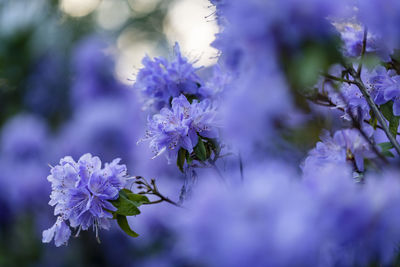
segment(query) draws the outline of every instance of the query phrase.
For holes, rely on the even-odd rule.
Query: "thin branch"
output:
[[[360,123],[359,120],[356,119],[351,109],[350,108],[348,113],[352,121],[354,127],[357,128],[360,133],[366,141],[367,141],[374,152],[383,162],[388,163],[387,159],[385,158],[377,148],[374,141],[366,134],[362,128]],[[338,92],[339,95],[342,100],[345,104],[347,106],[349,106],[345,97],[341,92]]]
[[[367,27],[365,27],[364,32],[362,45],[361,58],[360,62],[358,66],[357,72],[357,76],[360,77],[362,69],[362,63],[366,52],[367,38],[367,34],[368,32]]]
[[[209,161],[210,164],[213,170],[216,172],[220,179],[223,183],[226,183],[226,179],[225,178],[219,169],[216,165],[215,162],[211,161]]]
[[[242,158],[240,153],[240,151],[238,156],[239,158],[239,167],[240,171],[241,181],[244,181],[244,177],[243,164]]]
[[[307,99],[313,102],[313,103],[321,106],[330,107],[334,108],[343,112],[345,112],[344,108],[336,106],[330,99],[324,100],[327,102],[321,102],[318,100],[313,99],[309,98]],[[383,130],[382,126],[378,125],[376,125],[376,128]],[[366,119],[364,119],[363,122],[369,124],[371,123]],[[400,135],[400,132],[397,132],[397,135]]]
[[[146,203],[144,204],[154,204],[159,203],[164,201],[178,207],[182,206],[167,197],[166,197],[160,193],[157,186],[156,185],[155,179],[151,179],[150,185],[144,177],[140,176],[135,176],[136,180],[135,183],[139,185],[139,187],[144,187],[148,190],[146,191],[139,192],[139,194],[147,194],[154,195],[160,198],[158,200]]]
[[[325,73],[321,74],[326,78],[332,80],[340,82],[345,82],[351,84],[355,84],[355,81],[354,81],[347,79],[341,78]]]
[[[332,80],[345,82],[355,84],[359,89],[363,95],[374,114],[386,135],[394,147],[397,153],[400,155],[400,146],[395,137],[391,133],[387,124],[384,118],[376,104],[374,102],[361,78],[361,70],[362,66],[361,61],[356,72],[352,66],[343,66],[346,68],[346,72],[350,74],[353,78],[353,81],[342,79],[334,76],[328,75],[323,75],[327,78]],[[363,58],[365,54],[367,42],[367,28],[364,32],[362,53],[361,57]]]
[[[381,153],[377,148],[373,140],[370,138],[368,136],[364,131],[361,126],[360,123],[355,117],[352,111],[350,109],[348,113],[352,121],[353,126],[358,130],[363,137],[369,144],[374,153],[385,163],[389,162],[387,160]],[[345,104],[347,106],[349,106],[347,102],[347,100],[343,94],[337,89],[336,91],[341,99]],[[326,98],[325,100],[329,106],[331,106],[329,105],[335,106],[335,104],[331,102],[330,98]],[[344,112],[346,111],[342,108],[337,108]],[[315,103],[319,104],[318,102]]]
[[[400,155],[400,146],[396,139],[391,133],[389,128],[382,114],[370,95],[361,79],[361,78],[356,72],[354,69],[349,69],[350,73],[353,77],[355,81],[357,86],[363,95],[367,102],[381,126],[389,140],[395,148],[396,152]]]

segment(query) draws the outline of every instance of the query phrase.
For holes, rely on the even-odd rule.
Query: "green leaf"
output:
[[[389,122],[389,129],[392,135],[395,137],[397,136],[397,132],[399,124],[400,116],[394,116],[393,111],[393,102],[391,101],[380,106],[380,109],[383,115]]]
[[[384,143],[379,143],[378,146],[383,150],[381,151],[386,151],[391,149],[394,148],[394,147],[391,142],[382,142]]]
[[[185,156],[187,152],[185,149],[181,148],[180,149],[178,152],[177,163],[177,165],[178,167],[181,172],[185,172],[183,170],[183,168],[185,161]]]
[[[134,203],[135,203],[136,207],[138,207],[142,205],[143,204],[148,203],[150,202],[148,198],[147,197],[143,195],[137,194],[132,193],[130,190],[126,189],[121,189],[124,190],[128,191],[130,192],[125,192],[127,196],[128,199]]]
[[[381,148],[381,154],[388,157],[394,157],[393,153],[389,150],[393,148],[394,148],[391,142],[383,142],[385,143],[381,143],[377,145]]]
[[[117,218],[117,222],[121,229],[127,234],[132,237],[138,237],[139,235],[131,229],[128,223],[126,216],[121,215],[117,215],[116,220]]]
[[[369,53],[366,53],[362,59],[361,63],[369,69],[372,69],[380,65],[381,60],[380,59],[377,55]]]
[[[338,47],[340,47],[340,39],[335,37],[317,41],[315,40],[305,40],[301,46],[299,51],[294,53],[284,47],[280,54],[282,62],[290,84],[299,92],[306,95],[312,93],[312,86],[317,82],[320,72],[326,72],[332,64],[342,61],[342,57]]]
[[[187,154],[186,152],[186,161],[189,166],[193,161],[193,160],[188,152]]]
[[[199,160],[204,161],[207,159],[207,152],[204,143],[199,135],[198,139],[198,143],[194,148],[195,153]]]
[[[128,194],[124,191],[124,189],[119,191],[119,198],[110,202],[118,209],[114,213],[121,215],[128,216],[132,216],[140,214],[140,210],[137,208],[138,204],[138,203],[133,201],[129,199]]]
[[[369,123],[374,129],[375,131],[377,127],[377,119],[373,111],[371,109],[369,113],[371,118],[370,117]]]
[[[185,96],[189,103],[192,104],[193,102],[193,100],[197,100],[199,98],[195,95],[187,94]]]

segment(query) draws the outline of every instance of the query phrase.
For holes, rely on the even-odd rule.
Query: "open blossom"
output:
[[[370,119],[370,108],[367,102],[359,89],[356,85],[352,84],[343,83],[340,89],[340,95],[335,91],[329,93],[331,101],[336,105],[336,108],[340,108],[344,110],[345,114],[342,117],[347,120],[351,121],[350,113],[354,117],[361,121]]]
[[[202,83],[200,77],[195,73],[199,68],[194,68],[192,64],[188,62],[186,58],[181,55],[180,49],[177,42],[174,47],[174,59],[170,61],[162,57],[154,58],[153,60],[147,55],[141,62],[145,66],[138,72],[134,88],[139,89],[144,97],[146,97],[147,105],[152,106],[157,110],[159,110],[164,107],[168,106],[172,98],[181,95],[179,94],[192,95],[201,98],[201,94],[198,90]]]
[[[174,158],[178,152],[180,148],[185,148],[190,154],[198,143],[198,135],[207,138],[218,138],[218,130],[216,122],[216,113],[212,106],[210,101],[206,100],[199,102],[194,99],[191,105],[183,94],[172,100],[172,109],[163,108],[160,112],[148,120],[148,130],[144,140],[150,140],[150,146],[157,156],[166,150],[168,151],[168,159]]]
[[[393,100],[393,114],[399,117],[400,113],[400,75],[397,75],[394,70],[387,70],[383,67],[378,67],[370,76],[368,81],[373,89],[374,102],[379,105],[385,104],[387,102]]]
[[[315,148],[310,151],[308,156],[305,160],[303,167],[303,171],[306,173],[317,169],[328,163],[345,163],[349,161],[353,162],[359,171],[364,171],[364,159],[376,157],[369,144],[359,132],[357,129],[346,129],[344,130],[336,131],[332,138],[329,132],[325,131],[321,137],[322,142],[318,142]]]
[[[116,209],[109,201],[117,198],[119,190],[123,188],[126,182],[126,166],[119,164],[120,159],[116,159],[102,168],[100,159],[89,154],[85,154],[76,163],[72,158],[67,156],[60,160],[60,164],[52,168],[48,179],[52,184],[52,191],[49,204],[55,207],[54,214],[58,216],[56,223],[49,229],[43,232],[43,242],[50,242],[54,236],[56,247],[66,243],[70,236],[70,230],[66,223],[68,220],[71,227],[78,228],[81,230],[86,230],[93,225],[96,230],[96,236],[98,228],[108,229],[110,225],[109,219],[113,218],[109,211],[115,211]]]
[[[341,37],[344,43],[344,55],[351,57],[357,57],[361,55],[363,43],[364,35],[364,30],[362,26],[354,25],[345,26],[343,30],[340,29]],[[390,56],[391,51],[388,50],[381,46],[382,40],[377,37],[370,32],[369,31],[367,35],[366,50],[367,53],[375,53],[379,56],[385,61],[390,61]]]

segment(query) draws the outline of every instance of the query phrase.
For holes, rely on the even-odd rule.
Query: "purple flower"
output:
[[[129,93],[128,87],[119,82],[114,75],[114,62],[111,56],[106,53],[107,43],[99,37],[95,37],[91,36],[78,43],[73,54],[72,65],[75,74],[74,81],[71,87],[71,103],[81,105],[105,97],[109,98],[124,97]]]
[[[50,242],[55,234],[56,247],[67,242],[70,232],[65,229],[66,225],[65,222],[69,221],[70,227],[78,228],[78,234],[80,230],[86,230],[93,225],[96,230],[96,237],[98,228],[108,229],[110,225],[109,219],[113,217],[110,212],[117,210],[109,201],[117,198],[119,190],[125,186],[126,180],[126,169],[125,165],[119,165],[119,159],[115,159],[111,164],[106,163],[104,168],[101,168],[101,162],[98,157],[94,157],[90,154],[84,154],[77,163],[70,157],[65,157],[61,159],[59,165],[52,167],[48,180],[52,183],[52,191],[49,204],[55,207],[54,214],[59,216],[55,225],[51,228],[43,232],[43,242]],[[57,235],[58,231],[62,234]]]
[[[352,57],[357,57],[361,55],[364,35],[364,29],[360,26],[359,30],[353,25],[350,26],[345,26],[343,30],[340,31],[342,39],[344,42],[344,52],[345,56]],[[380,43],[383,40],[379,40],[379,38],[368,32],[366,46],[366,53],[375,53],[379,55],[383,60],[388,61],[390,60],[389,53],[388,51],[384,50]]]
[[[180,148],[185,148],[190,154],[197,144],[199,136],[207,138],[218,138],[218,130],[216,122],[216,112],[209,100],[204,100],[200,102],[194,99],[191,105],[184,95],[180,95],[172,100],[172,109],[165,108],[161,109],[160,113],[155,115],[148,120],[148,130],[144,140],[150,140],[150,145],[156,156],[167,150],[169,160],[174,159]]]
[[[305,173],[312,172],[325,165],[334,162],[340,163],[353,162],[359,171],[364,171],[364,159],[376,157],[369,144],[359,132],[357,129],[346,129],[335,132],[333,137],[330,136],[329,132],[325,131],[321,137],[322,142],[318,142],[315,148],[311,150],[302,167]]]
[[[181,94],[195,96],[198,98],[202,98],[199,88],[203,82],[196,73],[198,69],[193,67],[193,66],[186,58],[181,55],[180,49],[177,42],[174,47],[174,59],[170,61],[161,57],[151,60],[147,55],[142,61],[144,68],[141,69],[137,75],[134,88],[140,90],[146,99],[146,104],[153,107],[157,111],[164,107],[168,107],[170,102],[173,97],[177,97]]]
[[[397,75],[394,70],[387,70],[383,67],[378,67],[370,76],[368,81],[372,89],[372,95],[374,96],[374,100],[376,104],[380,105],[384,104],[389,101],[393,101],[393,114],[400,117],[400,75]]]
[[[347,120],[351,121],[351,117],[350,114],[361,122],[370,118],[370,108],[367,102],[359,89],[356,85],[352,84],[343,83],[340,89],[341,96],[335,91],[331,91],[329,94],[331,100],[336,106],[336,108],[344,109],[345,113],[342,117]]]
[[[199,93],[203,96],[207,98],[216,98],[220,97],[223,93],[226,93],[227,89],[233,78],[233,75],[219,65],[218,64],[214,66],[213,65],[212,71],[213,69],[213,73],[209,80],[205,81],[207,82],[199,88]]]
[[[55,245],[58,247],[67,243],[70,237],[71,233],[71,231],[62,218],[63,217],[58,217],[57,220],[53,226],[47,230],[43,231],[43,235],[42,240],[43,243],[49,243],[54,237]]]
[[[7,155],[7,158],[11,159],[17,162],[35,161],[39,158],[44,156],[47,143],[48,143],[49,135],[47,126],[44,120],[37,116],[26,114],[21,114],[12,118],[3,126],[0,138],[0,144],[1,154]]]

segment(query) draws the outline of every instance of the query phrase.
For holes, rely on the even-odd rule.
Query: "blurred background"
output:
[[[135,144],[145,133],[146,113],[142,112],[140,99],[131,88],[144,55],[171,57],[171,47],[176,41],[180,43],[183,54],[198,66],[209,66],[216,62],[217,51],[210,46],[218,29],[215,20],[212,15],[214,11],[207,0],[0,0],[0,266],[162,266],[171,240],[160,217],[168,216],[168,208],[157,207],[146,209],[140,217],[131,219],[132,228],[144,237],[135,239],[126,236],[116,227],[101,233],[102,244],[97,243],[91,231],[82,233],[80,238],[72,239],[67,247],[55,248],[53,244],[41,244],[41,232],[55,223],[52,208],[48,206],[50,186],[46,179],[49,172],[49,165],[56,165],[61,156],[70,155],[76,159],[81,155],[88,152],[99,156],[106,162],[120,156],[131,174],[157,178],[161,189],[172,198],[178,197],[183,177],[163,157],[151,162],[151,153],[145,144]]]

